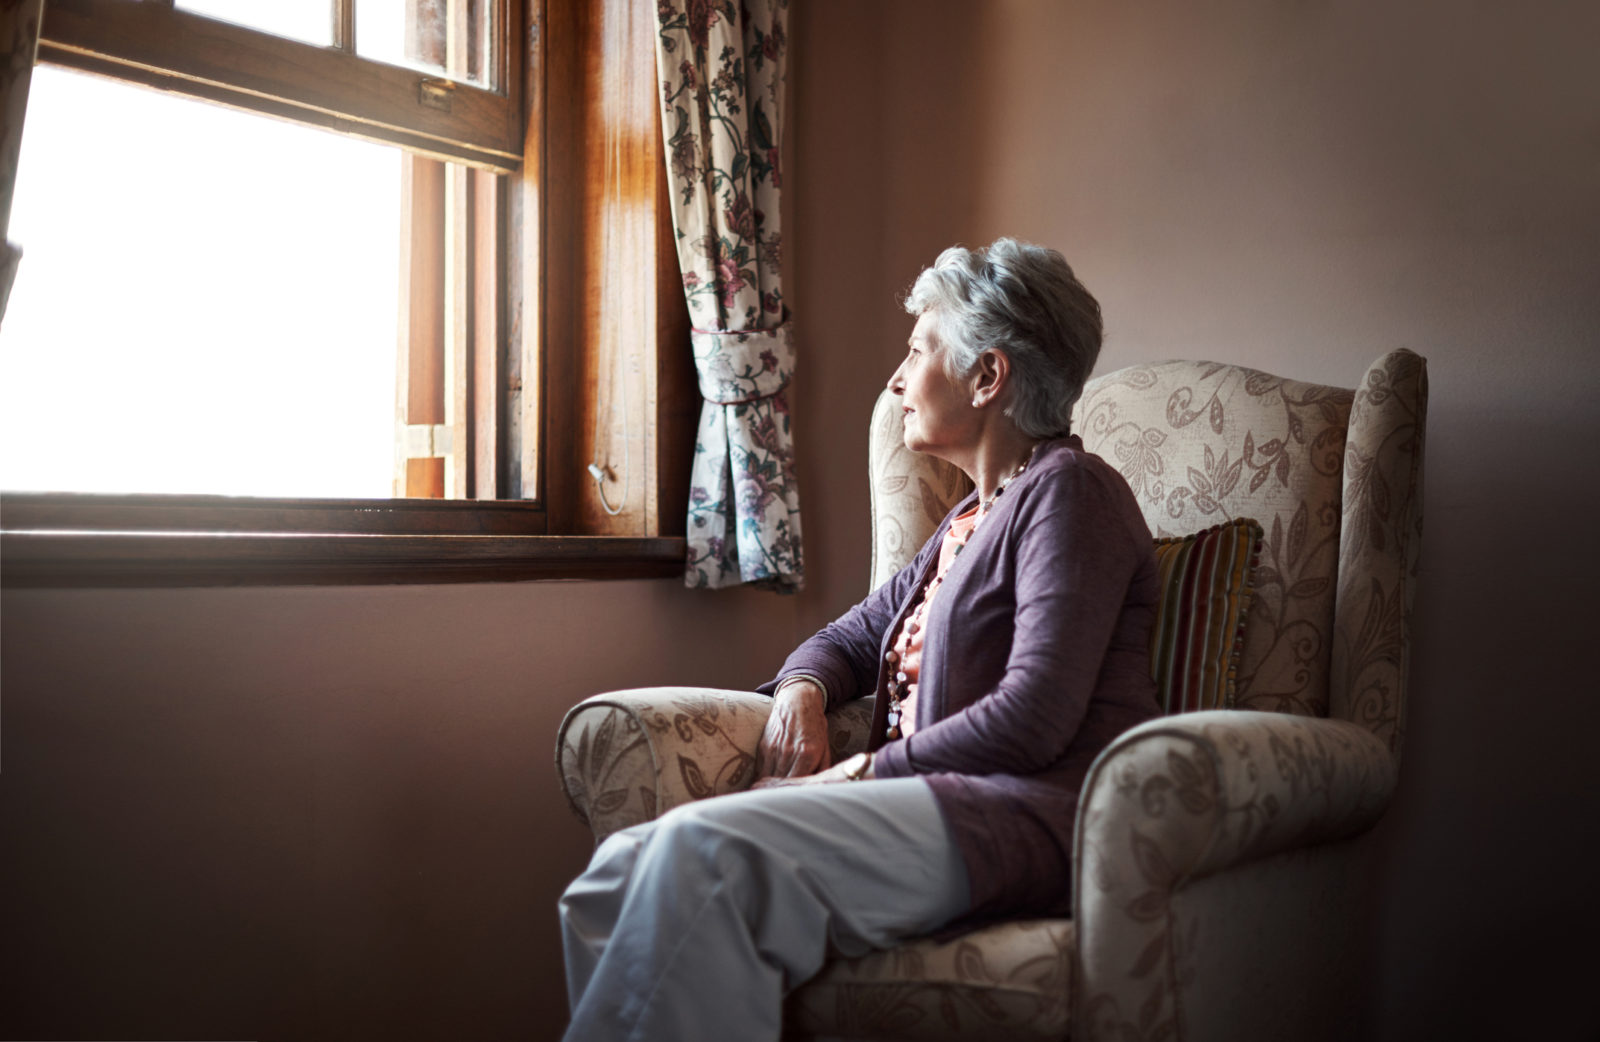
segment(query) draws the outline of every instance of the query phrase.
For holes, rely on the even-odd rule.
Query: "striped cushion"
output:
[[[1238,654],[1252,591],[1251,581],[1263,534],[1261,525],[1253,519],[1241,518],[1188,536],[1155,539],[1161,589],[1151,647],[1152,669],[1157,685],[1157,695],[1164,714],[1233,707]]]

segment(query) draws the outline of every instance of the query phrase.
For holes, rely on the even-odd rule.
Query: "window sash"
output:
[[[337,47],[325,48],[217,20],[160,3],[129,0],[49,0],[43,20],[39,56],[43,60],[394,145],[428,156],[506,173],[520,169],[524,145],[520,62],[511,61],[511,44],[521,29],[511,22],[517,5],[497,0],[500,26],[492,66],[501,71],[501,87],[490,90],[365,58]]]

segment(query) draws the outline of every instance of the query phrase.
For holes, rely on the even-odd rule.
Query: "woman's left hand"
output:
[[[762,777],[752,784],[751,789],[758,789],[817,784],[826,784],[868,779],[873,777],[870,763],[866,765],[862,774],[862,764],[863,754],[857,754],[823,771],[809,775],[782,778],[774,777]]]
[[[836,766],[815,774],[789,777],[763,777],[751,784],[751,790],[773,788],[832,783],[846,781]]]
[[[816,784],[828,780],[819,775],[811,775],[807,776],[787,777],[764,777],[757,780],[750,786],[751,791],[756,790]]]
[[[781,685],[774,695],[772,710],[767,720],[756,754],[758,779],[787,779],[810,775],[831,764],[826,708],[826,694],[819,684],[808,678],[794,678]]]

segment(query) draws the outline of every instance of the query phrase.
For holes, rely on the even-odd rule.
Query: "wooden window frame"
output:
[[[506,28],[490,67],[499,73],[500,87],[492,90],[359,56],[351,47],[354,8],[333,2],[335,45],[323,48],[173,7],[172,0],[46,0],[39,59],[406,148],[413,152],[510,173],[522,163],[521,64],[512,58],[518,27],[510,16],[520,8],[509,0],[495,0]]]
[[[448,280],[450,334],[473,348],[450,359],[457,429],[452,429],[453,492],[471,499],[328,500],[206,496],[9,493],[0,504],[0,582],[9,587],[407,583],[674,576],[682,573],[684,512],[698,398],[687,342],[689,323],[679,279],[655,91],[653,6],[622,0],[504,0],[510,49],[500,58],[515,116],[515,142],[488,145],[434,124],[407,128],[369,108],[358,125],[328,112],[327,72],[319,68],[242,101],[237,87],[218,86],[197,62],[177,76],[95,51],[106,30],[88,23],[114,6],[132,17],[207,22],[207,33],[265,35],[174,10],[161,0],[48,0],[40,59],[403,146],[427,162],[446,159],[478,168],[451,167],[442,185],[447,211],[466,215],[467,229],[453,241],[455,278]],[[624,456],[636,467],[617,515],[602,510],[587,470],[590,460]],[[602,179],[595,160],[609,149],[615,161]],[[462,86],[455,96],[495,93]]]

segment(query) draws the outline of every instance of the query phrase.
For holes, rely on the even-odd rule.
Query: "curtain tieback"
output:
[[[792,322],[786,321],[772,329],[723,331],[691,329],[691,340],[701,396],[707,401],[717,405],[734,405],[752,402],[776,395],[786,387],[794,370],[794,352],[791,343]]]

